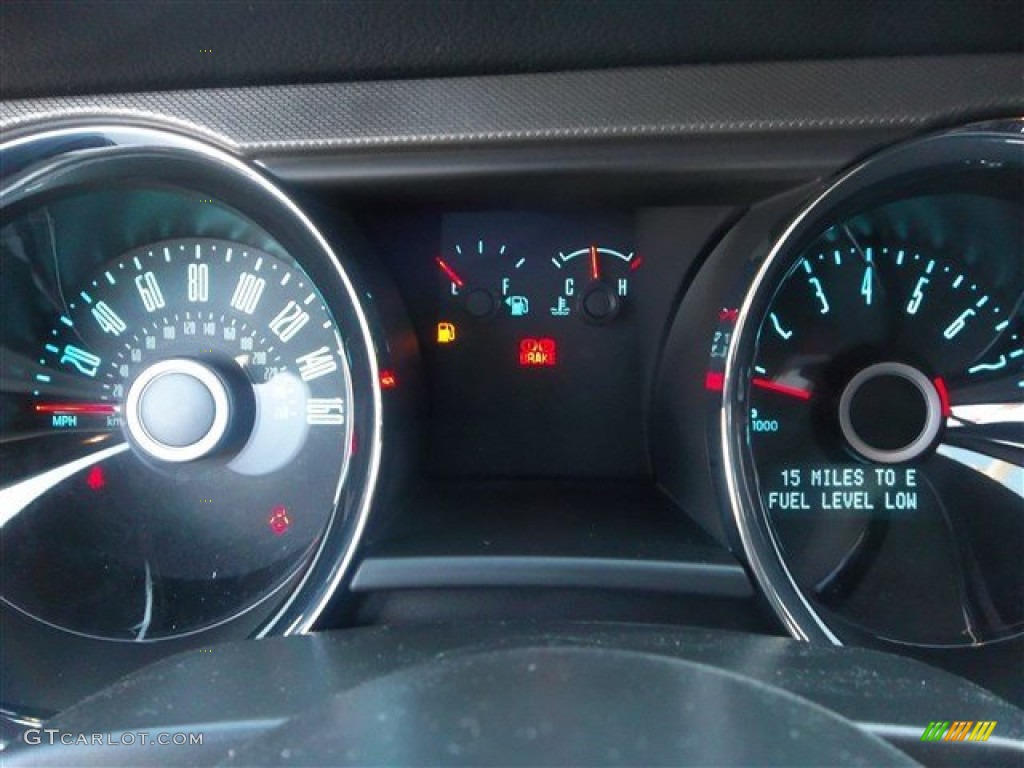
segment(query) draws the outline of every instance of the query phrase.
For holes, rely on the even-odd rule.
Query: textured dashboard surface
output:
[[[246,152],[290,152],[395,146],[480,145],[525,141],[782,133],[886,127],[928,128],[989,116],[1003,116],[1024,108],[1020,55],[993,55],[738,64],[441,79],[251,87],[15,100],[0,103],[0,122],[6,130],[46,119],[105,116],[176,122],[184,128],[212,134]]]
[[[531,72],[711,62],[770,61],[1022,51],[1024,10],[1018,0],[793,0],[778,4],[755,0],[644,0],[638,3],[615,0],[309,0],[299,3],[259,1],[210,3],[203,0],[137,0],[128,5],[107,0],[5,0],[0,6],[0,82],[6,97],[357,80]]]

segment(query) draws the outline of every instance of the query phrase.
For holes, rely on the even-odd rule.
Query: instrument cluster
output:
[[[747,569],[783,627],[798,638],[950,649],[1020,641],[1024,630],[1023,551],[1024,251],[1021,125],[1009,122],[941,134],[884,152],[825,186],[792,190],[752,205],[490,204],[464,199],[439,205],[354,209],[350,221],[323,199],[300,209],[278,184],[233,154],[175,133],[124,126],[81,126],[29,135],[4,145],[0,350],[0,540],[3,550],[1,607],[12,639],[3,649],[7,696],[33,710],[30,654],[53,660],[92,651],[106,659],[78,685],[81,690],[174,650],[201,646],[224,638],[309,631],[347,597],[374,516],[405,541],[427,523],[415,501],[443,488],[485,547],[505,535],[509,557],[527,557],[561,541],[579,561],[617,545],[627,561],[650,559],[659,529],[644,504],[615,511],[629,531],[595,520],[573,533],[536,519],[541,497],[573,498],[574,511],[636,488]],[[498,487],[509,489],[529,527],[493,511]],[[443,555],[458,531],[434,552],[425,536],[410,550],[419,557]]]

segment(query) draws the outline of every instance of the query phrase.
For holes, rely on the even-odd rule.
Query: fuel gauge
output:
[[[632,251],[627,252],[594,244],[569,252],[560,252],[550,260],[558,272],[557,294],[548,310],[552,317],[566,317],[573,315],[588,323],[601,324],[610,322],[618,316],[630,293],[630,283],[633,273],[643,264],[643,259]]]
[[[501,314],[515,318],[530,315],[530,300],[520,286],[524,281],[520,279],[526,260],[524,256],[513,256],[506,243],[479,241],[455,244],[451,251],[434,259],[443,280],[447,298],[459,305],[466,314],[475,319],[482,319]]]

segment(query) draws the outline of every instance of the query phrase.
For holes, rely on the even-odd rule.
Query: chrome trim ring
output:
[[[917,457],[932,444],[942,425],[943,418],[941,400],[933,383],[919,370],[903,363],[895,362],[881,362],[865,368],[852,378],[841,395],[839,406],[839,420],[843,435],[853,449],[869,460],[889,464],[909,461]],[[853,425],[851,411],[853,400],[860,387],[879,376],[894,376],[909,382],[921,393],[926,405],[926,417],[924,425],[918,435],[904,447],[892,450],[879,449],[863,440]]]
[[[223,381],[208,367],[192,360],[175,358],[158,362],[145,369],[131,385],[126,395],[124,413],[125,424],[129,435],[142,449],[158,460],[169,462],[187,462],[203,458],[216,449],[226,433],[230,422],[231,406],[228,391]],[[213,412],[211,422],[205,433],[197,441],[183,445],[173,445],[159,439],[153,435],[142,414],[144,397],[149,390],[162,378],[175,374],[189,377],[199,382],[212,400]]]

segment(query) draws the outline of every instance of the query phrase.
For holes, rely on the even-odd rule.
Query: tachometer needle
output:
[[[435,260],[439,267],[454,284],[459,288],[462,288],[466,285],[464,281],[451,266],[446,263],[441,257],[437,257]]]
[[[769,379],[756,377],[751,380],[753,386],[763,389],[803,400],[811,400],[812,393],[808,390],[779,383]]]
[[[598,249],[597,245],[591,245],[589,250],[591,271],[591,278],[595,281],[600,280],[600,273]]]

